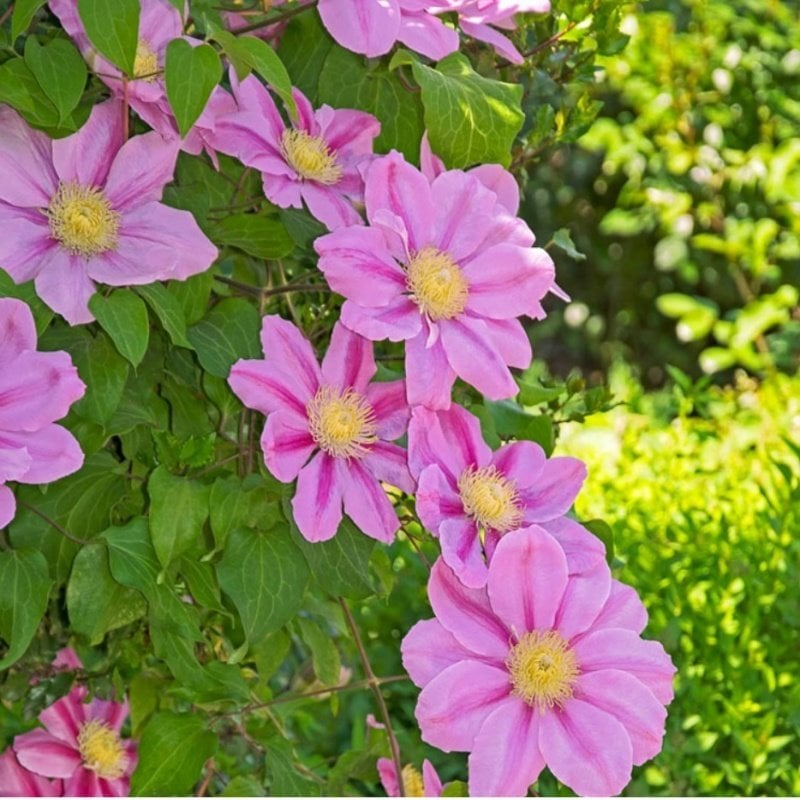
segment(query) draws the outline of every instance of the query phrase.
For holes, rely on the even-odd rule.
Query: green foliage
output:
[[[78,0],[77,9],[89,40],[100,53],[129,76],[135,75],[135,63],[138,40],[140,9],[139,0]]]
[[[166,53],[165,76],[167,95],[181,135],[185,137],[203,111],[213,90],[219,82],[222,74],[222,65],[214,48],[206,44],[193,46],[183,39],[175,39],[168,44]]]

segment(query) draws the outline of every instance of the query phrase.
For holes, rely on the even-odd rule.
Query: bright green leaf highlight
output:
[[[71,43],[63,39],[54,39],[42,47],[34,37],[30,35],[25,43],[25,62],[41,87],[58,112],[59,123],[63,123],[76,107],[83,93],[87,77],[87,70],[85,60]]]
[[[277,259],[287,256],[294,248],[294,242],[281,222],[274,218],[249,214],[233,214],[226,217],[215,225],[211,233],[212,237],[218,244],[234,246],[255,257],[266,259]]]
[[[201,44],[194,47],[183,39],[173,39],[166,48],[165,77],[167,95],[182,137],[186,136],[204,109],[213,90],[222,77],[222,66],[216,51],[209,44]]]
[[[88,37],[98,51],[130,77],[135,75],[135,61],[139,35],[140,0],[78,0],[78,11]]]
[[[12,42],[26,30],[30,24],[37,11],[45,4],[46,0],[16,0],[11,21],[11,34]]]
[[[108,334],[114,343],[119,353],[135,367],[139,366],[147,351],[150,331],[148,313],[144,302],[130,290],[116,290],[106,297],[98,293],[89,300],[89,307],[100,325]]]

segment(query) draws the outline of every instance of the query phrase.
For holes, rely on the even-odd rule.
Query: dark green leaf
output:
[[[23,59],[13,58],[0,66],[0,102],[4,102],[16,109],[32,124],[38,127],[47,127],[56,126],[59,121],[58,111],[46,95],[28,66]]]
[[[139,37],[140,0],[78,0],[78,11],[88,37],[98,51],[130,77],[134,76],[136,55]]]
[[[581,524],[602,541],[606,549],[606,560],[610,566],[613,562],[615,553],[614,538],[614,531],[612,527],[602,519],[595,519],[588,521],[583,521]]]
[[[294,250],[294,243],[283,224],[276,218],[250,214],[233,214],[226,217],[214,226],[211,233],[212,238],[217,244],[237,247],[246,253],[257,258],[274,259],[285,257]]]
[[[142,300],[130,290],[121,289],[113,291],[107,298],[98,293],[89,300],[89,307],[100,325],[110,336],[120,354],[136,367],[140,364],[147,350],[149,339],[149,320],[146,306]]]
[[[325,60],[331,48],[335,46],[333,40],[324,28],[318,15],[314,14],[301,14],[291,20],[286,30],[281,37],[278,53],[287,69],[293,85],[302,91],[313,105],[317,105],[318,95],[318,84]]]
[[[167,95],[182,137],[186,136],[204,109],[213,90],[222,77],[222,67],[217,52],[209,44],[201,44],[194,47],[185,40],[179,38],[171,41],[166,50],[165,75]]]
[[[246,63],[270,85],[282,100],[293,116],[297,113],[292,91],[292,82],[286,68],[275,50],[266,42],[259,38],[248,35],[236,37],[238,46],[237,53],[242,60]]]
[[[180,304],[172,294],[159,282],[147,285],[139,286],[134,290],[145,300],[157,317],[173,343],[177,346],[191,349],[192,347],[186,336],[186,321]]]
[[[338,684],[340,679],[341,663],[339,653],[331,636],[312,620],[302,617],[297,619],[302,638],[311,651],[314,671],[319,681],[326,686],[332,686]]]
[[[11,34],[12,42],[26,30],[30,24],[37,11],[45,4],[46,0],[16,0],[13,9],[11,24]]]

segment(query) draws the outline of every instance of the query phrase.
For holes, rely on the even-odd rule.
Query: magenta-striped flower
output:
[[[332,289],[346,297],[340,318],[347,327],[372,340],[406,341],[405,363],[409,404],[441,409],[450,406],[452,386],[457,375],[492,400],[514,396],[518,390],[508,366],[527,368],[532,357],[530,342],[518,317],[543,318],[542,297],[554,288],[554,263],[543,249],[533,247],[534,235],[478,177],[456,170],[443,172],[431,180],[395,152],[375,160],[366,171],[365,200],[369,224],[341,228],[315,241],[320,267]]]
[[[0,757],[0,797],[63,797],[62,780],[51,780],[31,772],[20,765],[13,751],[10,747]]]
[[[576,793],[584,795],[617,795],[630,780],[632,767],[652,758],[661,750],[666,714],[664,706],[672,700],[674,666],[660,643],[639,638],[648,617],[633,589],[613,580],[604,561],[585,574],[570,575],[564,550],[544,529],[534,526],[507,534],[498,545],[490,565],[487,587],[479,590],[465,587],[441,559],[433,566],[427,592],[436,618],[416,623],[402,642],[403,663],[414,682],[422,688],[415,711],[424,741],[445,751],[469,751],[469,794],[485,796],[524,796],[545,766]]]
[[[366,535],[390,543],[399,526],[398,518],[380,483],[385,482],[411,493],[414,485],[407,467],[405,450],[391,441],[400,438],[406,430],[409,417],[403,381],[371,382],[376,370],[371,343],[339,324],[334,326],[329,347],[320,367],[310,344],[294,325],[275,315],[263,319],[261,338],[265,359],[238,361],[232,368],[228,384],[247,407],[268,415],[261,442],[267,468],[281,482],[298,481],[292,504],[295,520],[302,535],[311,542],[322,541],[335,536],[344,511]]]

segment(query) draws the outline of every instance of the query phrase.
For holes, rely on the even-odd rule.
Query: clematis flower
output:
[[[86,687],[76,687],[66,696],[61,698],[42,712],[39,717],[45,729],[38,728],[16,737],[12,743],[17,759],[22,766],[40,776],[63,779],[64,796],[103,797],[119,797],[128,795],[130,777],[137,763],[137,747],[134,741],[121,739],[120,731],[129,711],[127,702],[119,703],[96,699],[86,703]]]
[[[310,213],[330,229],[345,225],[360,223],[361,219],[352,203],[363,199],[363,181],[357,166],[372,153],[373,141],[380,131],[380,123],[371,115],[360,111],[332,108],[326,105],[315,111],[305,96],[295,88],[292,93],[298,110],[297,125],[286,126],[267,88],[253,74],[239,83],[233,73],[231,79],[239,112],[219,117],[212,140],[218,150],[235,156],[246,165],[262,172],[264,194],[273,203],[282,208],[307,206]]]
[[[138,43],[132,79],[127,79],[121,71],[97,52],[89,40],[79,14],[77,0],[49,0],[49,5],[92,69],[118,99],[124,96],[132,109],[152,128],[166,138],[179,140],[181,149],[195,156],[205,150],[217,167],[216,154],[209,141],[217,116],[235,111],[235,101],[221,86],[215,88],[203,112],[185,138],[181,139],[167,96],[163,73],[167,45],[175,38],[183,38],[194,46],[202,42],[191,37],[182,37],[183,21],[180,13],[169,0],[141,0]]]
[[[33,484],[49,483],[77,471],[82,466],[84,457],[78,442],[68,430],[53,423],[67,414],[71,405],[83,396],[85,388],[67,352],[37,352],[36,330],[32,313],[24,302],[11,298],[0,298],[0,529],[9,524],[15,513],[14,495],[4,482],[11,481]],[[12,231],[7,229],[5,236],[11,235]]]
[[[436,618],[416,623],[402,642],[403,663],[413,681],[422,688],[415,712],[425,741],[444,751],[469,751],[469,792],[481,796],[523,796],[545,766],[563,783],[580,795],[616,795],[629,783],[632,766],[642,764],[661,750],[666,709],[673,696],[674,665],[660,643],[639,638],[648,617],[633,589],[613,580],[605,562],[581,576],[570,575],[564,551],[553,537],[537,525],[509,533],[501,539],[490,565],[487,587],[481,590],[466,588],[440,558],[433,567],[427,591]]]
[[[543,449],[533,442],[521,441],[506,444],[493,453],[482,437],[479,419],[455,403],[449,410],[436,412],[422,407],[414,407],[408,435],[410,472],[417,481],[416,507],[423,524],[440,539],[443,560],[466,586],[479,588],[485,585],[488,574],[486,566],[502,536],[510,531],[536,523],[547,527],[550,522],[558,520],[550,531],[560,542],[566,553],[571,572],[583,572],[604,560],[604,547],[598,539],[572,520],[560,520],[572,505],[586,477],[586,466],[578,459],[567,457],[546,458]]]
[[[62,782],[58,780],[50,780],[27,770],[19,764],[13,751],[9,747],[0,757],[0,797],[62,797]]]
[[[38,296],[72,325],[94,320],[87,306],[98,281],[113,286],[145,284],[158,280],[183,279],[208,269],[218,252],[202,232],[190,212],[167,207],[159,202],[164,186],[172,179],[178,143],[165,141],[158,133],[148,133],[124,141],[122,106],[113,100],[95,106],[86,124],[74,135],[55,141],[29,127],[13,110],[0,106],[0,225],[5,233],[0,239],[0,264],[17,283],[34,279]]]
[[[532,247],[536,237],[522,220],[512,215],[498,196],[474,176],[455,169],[441,173],[431,181],[395,152],[375,160],[366,171],[365,202],[369,225],[343,227],[314,241],[320,267],[332,289],[346,298],[340,318],[347,327],[372,340],[406,341],[405,362],[409,404],[448,409],[456,374],[493,401],[515,395],[518,390],[507,366],[528,367],[532,356],[530,342],[518,318],[523,315],[541,319],[545,314],[539,300],[554,287],[554,263],[543,249]]]
[[[381,782],[386,792],[388,797],[440,797],[442,793],[442,784],[434,767],[427,758],[423,762],[422,773],[410,764],[404,766],[402,770],[402,777],[405,793],[401,795],[395,764],[391,759],[382,758],[377,761],[377,767]]]
[[[438,60],[459,49],[459,34],[452,28],[446,25],[433,13],[447,10],[445,0],[319,0],[318,8],[323,24],[334,39],[344,48],[371,57],[385,55],[398,40],[409,48],[434,60]]]
[[[396,514],[381,485],[383,481],[410,493],[415,485],[408,471],[405,450],[390,442],[404,435],[409,417],[403,381],[370,382],[376,371],[371,343],[337,323],[333,329],[330,345],[320,368],[310,345],[295,326],[275,315],[263,319],[261,338],[265,358],[261,360],[239,360],[230,371],[229,385],[246,406],[268,415],[261,442],[267,468],[281,482],[298,481],[292,505],[297,526],[307,541],[322,541],[334,537],[342,517],[342,509],[366,535],[390,543],[399,526]]]

